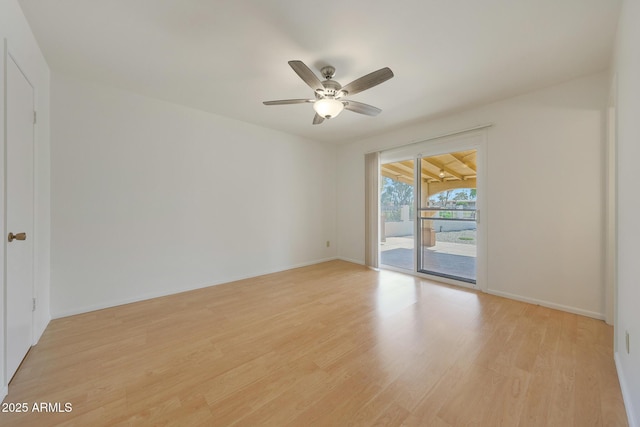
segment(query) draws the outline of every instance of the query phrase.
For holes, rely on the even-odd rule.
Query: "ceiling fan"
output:
[[[334,118],[344,109],[374,117],[382,111],[378,108],[367,104],[345,99],[345,97],[358,93],[382,83],[394,76],[393,72],[387,67],[380,69],[355,80],[343,87],[336,81],[332,79],[335,73],[335,68],[331,66],[325,66],[320,71],[325,80],[321,81],[309,67],[298,59],[287,62],[303,81],[314,90],[315,98],[311,99],[293,99],[269,101],[264,101],[264,105],[278,105],[308,103],[312,103],[316,113],[313,119],[313,125],[320,124],[326,119]]]

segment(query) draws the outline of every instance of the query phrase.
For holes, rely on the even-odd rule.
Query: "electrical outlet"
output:
[[[328,239],[326,242],[326,247],[330,247],[330,242]]]
[[[629,355],[630,351],[630,339],[629,332],[627,331],[625,331],[625,345],[626,351]]]

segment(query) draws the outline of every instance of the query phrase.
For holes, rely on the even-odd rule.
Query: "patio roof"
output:
[[[448,189],[448,188],[475,187],[476,169],[476,150],[463,151],[438,155],[427,157],[421,159],[421,177],[423,182],[430,183],[440,183],[444,184],[441,191]],[[381,174],[386,177],[412,185],[414,173],[413,160],[409,160],[381,165]],[[467,185],[461,185],[465,181],[471,181]]]

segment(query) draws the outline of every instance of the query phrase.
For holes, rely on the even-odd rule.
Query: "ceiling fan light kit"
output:
[[[322,98],[314,102],[313,107],[317,114],[326,119],[335,118],[344,108],[344,104],[340,101],[333,98]]]
[[[263,101],[264,105],[280,105],[306,103],[313,103],[313,107],[316,113],[313,120],[313,124],[321,124],[324,120],[336,117],[344,109],[370,116],[376,116],[382,111],[378,108],[367,104],[349,100],[344,98],[375,86],[393,77],[393,72],[387,67],[380,69],[355,80],[344,87],[332,79],[335,73],[335,68],[331,66],[326,66],[321,69],[321,73],[325,80],[321,81],[301,60],[288,61],[291,67],[306,84],[314,90],[315,99],[294,99],[271,101]]]

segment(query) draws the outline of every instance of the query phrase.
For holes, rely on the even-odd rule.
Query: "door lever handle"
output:
[[[8,241],[11,242],[14,240],[22,240],[22,241],[26,240],[27,236],[25,232],[14,234],[11,231],[8,235]]]

